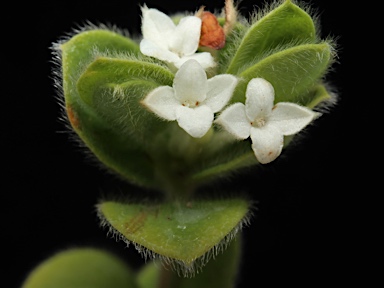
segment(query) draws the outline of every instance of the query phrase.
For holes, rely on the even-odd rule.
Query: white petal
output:
[[[177,107],[182,105],[175,98],[174,91],[171,87],[167,86],[161,86],[154,89],[143,99],[142,103],[153,112],[160,117],[170,121],[176,120],[176,111]]]
[[[283,135],[292,135],[298,132],[308,125],[312,120],[320,115],[320,114],[309,109],[309,108],[292,103],[286,102],[279,102],[273,110],[268,122],[276,127],[280,130]]]
[[[176,115],[179,126],[185,130],[189,134],[193,137],[197,138],[201,138],[205,135],[212,125],[213,120],[214,116],[212,110],[206,105],[194,108],[190,108],[182,106],[179,106],[176,111]]]
[[[223,111],[216,120],[215,123],[216,123],[222,126],[230,133],[239,139],[247,139],[250,135],[250,130],[252,126],[247,118],[245,111],[245,105],[239,102],[230,106]]]
[[[196,102],[200,102],[204,101],[206,97],[207,87],[207,76],[205,70],[201,66],[196,60],[189,60],[183,64],[177,72],[174,79],[173,86],[175,91],[175,95],[178,100],[182,103],[185,101],[191,102],[191,104]]]
[[[196,53],[189,56],[185,56],[180,59],[179,62],[175,63],[175,66],[178,68],[187,61],[191,59],[198,61],[203,68],[203,69],[207,69],[216,66],[216,62],[215,62],[213,57],[212,57],[211,53],[207,52],[198,52],[200,53]]]
[[[142,14],[142,28],[141,26],[143,38],[151,41],[157,45],[168,50],[170,37],[174,34],[175,30],[175,25],[171,18],[167,14],[163,13],[156,9],[149,9],[145,6],[141,8]]]
[[[273,106],[274,102],[274,88],[269,82],[262,78],[254,78],[249,81],[246,92],[246,112],[248,117],[252,121],[257,117],[261,117],[265,116],[269,114]]]
[[[201,19],[195,16],[188,16],[181,19],[170,39],[170,49],[180,55],[180,57],[191,55],[195,53],[198,48],[200,39],[201,27],[201,23],[202,23]]]
[[[251,132],[252,148],[258,161],[262,164],[266,164],[276,159],[281,153],[283,146],[284,137],[281,133],[279,129],[278,129],[273,126],[265,126],[261,128],[252,127]]]
[[[154,57],[161,60],[173,63],[178,62],[180,59],[176,54],[171,52],[168,50],[161,47],[157,45],[153,42],[149,40],[145,39],[143,39],[140,43],[140,51],[145,55],[152,57]]]
[[[238,81],[236,77],[232,75],[228,74],[221,74],[223,75],[218,75],[208,79],[208,88],[207,97],[204,104],[209,106],[213,112],[217,112],[223,109],[228,102],[232,96],[234,90]]]

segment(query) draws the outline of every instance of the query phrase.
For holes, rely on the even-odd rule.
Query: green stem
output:
[[[166,267],[162,266],[160,271],[160,275],[158,284],[158,288],[180,288],[180,283],[181,285],[182,278],[178,277],[177,273],[173,271],[170,267]],[[162,265],[167,265],[165,264],[164,264]]]
[[[176,203],[181,202],[186,203],[190,200],[195,190],[195,185],[189,181],[187,176],[182,169],[183,168],[172,167],[172,163],[163,161],[159,162],[156,171],[156,176],[161,187],[160,190],[164,192],[166,197],[165,202]]]

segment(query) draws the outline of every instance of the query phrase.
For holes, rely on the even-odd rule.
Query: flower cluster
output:
[[[145,106],[162,119],[170,121],[177,121],[178,125],[194,138],[202,138],[215,123],[221,126],[237,139],[243,140],[250,137],[252,142],[252,148],[256,157],[260,163],[265,164],[275,160],[282,152],[284,136],[296,134],[305,127],[320,114],[306,107],[290,102],[280,102],[274,105],[274,91],[273,84],[261,78],[253,78],[247,84],[245,104],[239,102],[227,105],[240,79],[230,74],[220,74],[207,79],[206,69],[216,65],[213,56],[208,52],[197,52],[201,38],[202,18],[197,16],[186,16],[176,25],[170,17],[156,9],[149,9],[145,5],[142,9],[142,30],[143,38],[140,44],[140,50],[145,55],[157,58],[164,61],[178,69],[175,75],[173,86],[160,86],[149,93],[142,102]],[[215,120],[215,113],[220,113]]]
[[[97,214],[103,226],[116,238],[134,246],[146,260],[148,256],[166,265],[166,269],[155,269],[159,274],[171,267],[179,274],[168,282],[180,283],[180,287],[203,286],[205,277],[186,279],[194,276],[213,258],[220,261],[204,273],[228,269],[214,287],[231,286],[237,268],[230,259],[238,256],[238,246],[228,245],[244,225],[248,225],[252,212],[252,199],[243,193],[231,193],[231,187],[214,187],[217,180],[254,165],[269,163],[279,157],[291,136],[300,132],[321,114],[314,111],[329,111],[328,107],[336,103],[337,97],[325,76],[338,58],[334,38],[320,39],[318,22],[308,13],[307,5],[300,6],[297,0],[273,0],[267,8],[253,11],[249,20],[239,14],[232,0],[223,0],[224,4],[221,14],[207,12],[203,6],[193,14],[185,12],[170,17],[156,9],[142,6],[142,40],[137,42],[115,26],[103,25],[88,25],[52,45],[57,68],[54,72],[55,83],[61,90],[63,117],[81,142],[102,166],[138,188],[124,187],[119,197],[105,195],[97,204]],[[44,276],[51,283],[51,275],[58,275],[50,261],[47,270],[38,269],[37,278],[40,287]],[[129,275],[132,286],[137,286],[147,272]],[[152,270],[144,270],[152,273],[147,286],[155,287],[157,279],[163,277]],[[220,260],[220,254],[228,247],[228,253]],[[162,197],[148,197],[156,193]],[[174,277],[168,271],[166,277]]]

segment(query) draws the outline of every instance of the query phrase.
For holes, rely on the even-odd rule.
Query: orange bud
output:
[[[202,21],[200,41],[199,45],[201,46],[208,47],[214,49],[220,49],[224,47],[225,43],[225,36],[223,28],[220,25],[217,19],[214,14],[210,13],[211,12],[204,11],[201,16]]]

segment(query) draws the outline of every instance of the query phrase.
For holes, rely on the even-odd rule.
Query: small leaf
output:
[[[201,183],[207,182],[214,179],[219,177],[241,169],[255,165],[259,163],[255,157],[254,153],[251,150],[245,153],[240,155],[232,155],[232,159],[225,159],[228,161],[218,161],[224,158],[220,158],[216,159],[216,163],[214,165],[205,167],[193,175],[192,177],[196,182]],[[243,141],[245,143],[250,147],[250,143]]]
[[[135,276],[130,268],[122,260],[106,251],[94,248],[72,248],[74,249],[64,250],[48,258],[33,269],[22,284],[21,288],[83,288],[87,287],[98,288],[108,288],[112,287],[117,288],[137,287],[135,280]]]
[[[292,102],[304,105],[309,103],[312,99],[305,99],[302,97],[314,97],[314,94],[309,93],[325,73],[332,60],[331,46],[326,42],[319,44],[307,44],[294,47],[271,55],[246,70],[239,75],[243,80],[238,84],[231,102],[245,102],[245,93],[248,82],[253,78],[260,77],[268,81],[273,85],[275,92],[275,103],[283,101]]]
[[[158,257],[168,263],[185,276],[194,275],[206,262],[211,257],[224,248],[235,235],[239,228],[248,221],[250,204],[246,200],[240,199],[226,199],[228,200],[195,201],[184,203],[160,203],[156,205],[129,203],[124,203],[109,201],[103,202],[98,205],[99,216],[102,221],[102,225],[106,225],[120,237],[128,243],[132,242],[143,255]]]
[[[96,56],[95,53],[99,54],[106,53],[112,53],[139,54],[139,45],[130,39],[114,32],[106,30],[101,30],[97,29],[82,32],[74,36],[67,41],[57,46],[57,51],[60,55],[61,61],[63,82],[63,86],[65,101],[70,104],[74,101],[76,101],[76,91],[75,86],[78,78],[89,63],[93,61]]]
[[[132,137],[139,141],[140,145],[145,145],[148,141],[148,137],[153,135],[157,131],[163,130],[166,122],[160,120],[151,112],[146,109],[140,102],[151,90],[159,86],[167,85],[172,86],[174,75],[167,69],[161,66],[154,64],[136,60],[99,57],[86,70],[79,79],[77,83],[77,88],[80,98],[100,117],[124,137],[124,134],[128,134]]]
[[[303,97],[303,99],[306,99],[307,103],[304,103],[304,105],[312,109],[318,106],[319,104],[325,102],[323,103],[331,102],[333,98],[332,97],[326,87],[322,84],[319,84],[314,86],[308,94]]]
[[[315,25],[310,15],[290,1],[284,1],[281,5],[266,14],[249,28],[235,54],[227,71],[227,73],[238,75],[246,67],[256,59],[261,60],[263,56],[271,50],[288,45],[292,46],[307,43],[314,43],[316,36]]]
[[[250,142],[246,141],[239,141],[235,139],[225,131],[215,131],[210,140],[204,148],[202,155],[204,161],[196,162],[191,178],[198,183],[204,183],[223,175],[231,173],[242,168],[249,167],[258,164],[258,162],[251,148]]]
[[[80,77],[77,83],[77,88],[81,98],[84,102],[91,106],[93,102],[93,97],[96,97],[99,89],[105,85],[113,86],[114,85],[118,86],[115,90],[119,90],[119,86],[131,80],[141,80],[151,82],[155,85],[172,85],[174,76],[169,69],[159,65],[138,60],[134,58],[112,58],[99,56],[91,63]],[[143,97],[142,93],[137,93],[140,95],[134,95],[137,103]],[[113,99],[113,93],[110,98]]]

